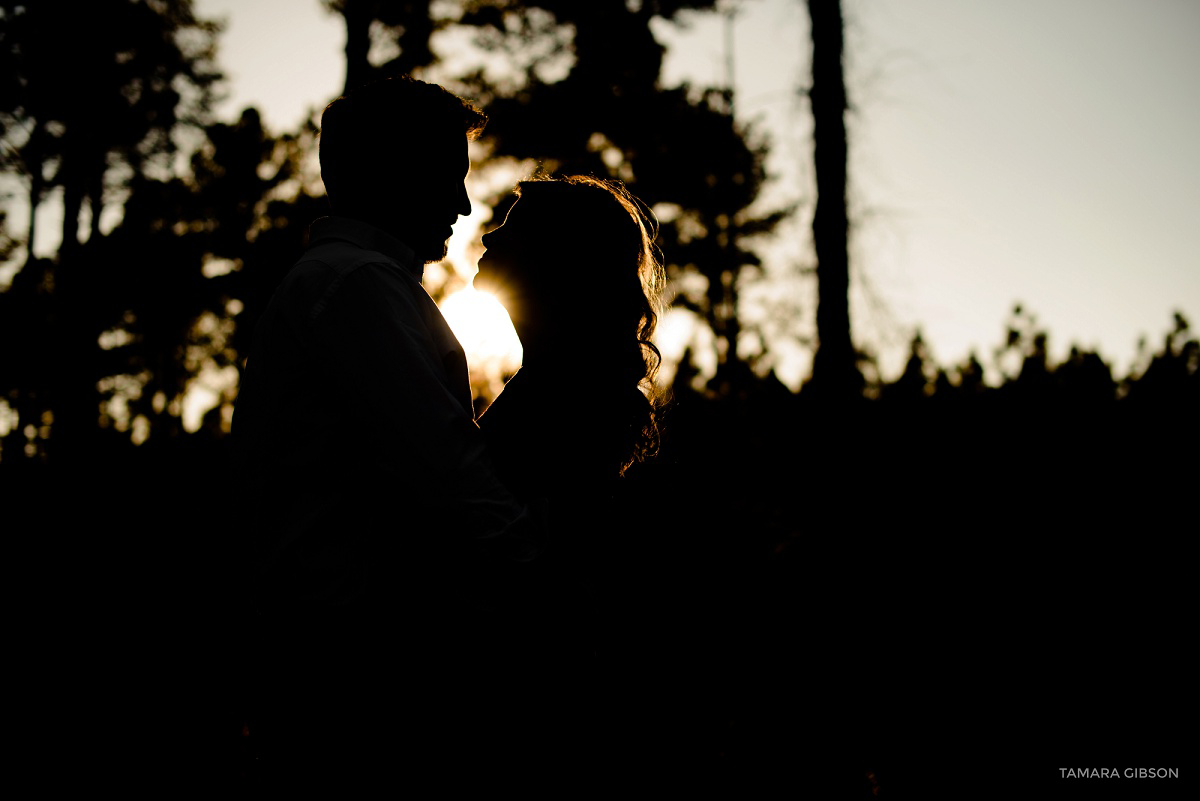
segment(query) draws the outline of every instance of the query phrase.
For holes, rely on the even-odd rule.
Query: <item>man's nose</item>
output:
[[[460,216],[467,216],[471,214],[472,206],[464,183],[459,188],[459,193],[456,210]]]

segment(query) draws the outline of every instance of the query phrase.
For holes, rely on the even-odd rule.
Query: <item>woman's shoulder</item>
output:
[[[522,370],[513,377],[481,417],[479,422],[496,462],[510,477],[517,473],[520,483],[535,483],[548,493],[586,491],[617,477],[624,454],[627,426],[620,415],[613,415],[618,402],[601,388],[589,387],[567,390],[535,373]]]

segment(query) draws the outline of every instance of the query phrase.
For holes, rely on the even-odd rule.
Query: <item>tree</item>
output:
[[[546,172],[581,172],[622,179],[659,215],[661,244],[676,304],[697,312],[714,331],[718,345],[718,385],[728,388],[743,381],[744,363],[737,350],[743,331],[738,312],[739,290],[744,277],[760,268],[760,260],[747,244],[752,237],[770,233],[790,210],[757,214],[750,211],[765,181],[766,141],[735,120],[730,90],[663,87],[659,81],[664,51],[651,32],[652,19],[677,20],[683,12],[714,9],[714,0],[630,3],[619,0],[584,3],[550,0],[523,3],[477,0],[469,4],[462,21],[479,27],[478,43],[495,51],[507,51],[521,75],[507,86],[474,78],[474,87],[488,97],[493,121],[488,134],[497,154],[538,161]],[[520,61],[535,36],[558,39],[550,54],[564,52],[570,57],[569,70],[561,77],[546,70],[547,58]]]
[[[435,58],[430,48],[430,38],[441,26],[432,13],[433,0],[322,0],[322,4],[330,11],[342,16],[346,30],[346,69],[345,92],[384,76],[410,72],[429,65]],[[371,64],[372,30],[378,31],[376,39],[390,42],[396,51],[384,64]]]
[[[91,235],[99,232],[105,193],[118,194],[119,182],[152,166],[166,168],[176,147],[171,135],[178,124],[198,124],[207,111],[211,89],[219,75],[213,63],[217,25],[196,19],[189,0],[151,3],[134,0],[106,0],[84,4],[46,0],[38,3],[8,2],[0,3],[0,40],[4,45],[5,101],[0,108],[3,135],[23,175],[31,182],[30,205],[34,208],[49,188],[62,187],[64,208],[62,248],[68,258],[79,243],[79,215],[85,204],[91,209]]]
[[[110,278],[118,290],[125,316],[117,330],[122,341],[109,351],[109,370],[140,377],[135,397],[128,400],[126,417],[143,417],[153,435],[167,438],[182,434],[181,410],[185,395],[196,381],[218,379],[216,408],[218,432],[228,430],[237,380],[255,323],[283,273],[301,251],[304,227],[319,214],[318,203],[301,178],[301,156],[315,138],[311,127],[297,135],[271,136],[254,109],[246,109],[235,123],[214,123],[205,129],[206,138],[192,156],[188,175],[163,182],[142,178],[133,185],[123,221],[102,243],[117,256],[127,254]]]
[[[25,337],[37,330],[39,343],[6,366],[5,394],[23,420],[41,420],[57,442],[83,449],[98,421],[98,381],[105,376],[100,335],[119,323],[125,312],[110,280],[122,257],[101,247],[103,213],[143,176],[168,173],[177,146],[174,135],[181,125],[199,125],[207,112],[212,86],[219,76],[212,62],[216,25],[196,19],[189,0],[150,2],[112,0],[83,4],[51,0],[37,3],[0,3],[0,32],[5,90],[0,108],[0,131],[5,139],[5,170],[19,174],[27,181],[29,214],[24,268],[2,300],[5,334]],[[62,240],[54,259],[40,260],[33,257],[38,205],[53,188],[61,191]],[[91,216],[86,232],[79,229],[83,211]]]
[[[845,120],[847,101],[843,68],[843,23],[840,0],[808,0],[812,46],[812,81],[810,96],[814,126],[814,161],[817,190],[817,201],[812,227],[817,259],[818,300],[817,311],[817,350],[814,357],[811,385],[819,394],[835,402],[860,396],[863,382],[851,336],[848,297],[849,290],[848,223],[846,196],[848,147]]]

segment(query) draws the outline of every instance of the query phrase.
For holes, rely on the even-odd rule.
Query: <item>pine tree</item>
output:
[[[102,246],[104,214],[115,208],[142,176],[168,173],[177,147],[173,134],[182,126],[202,123],[218,73],[212,62],[216,26],[195,17],[189,0],[150,3],[131,0],[102,0],[83,4],[47,0],[37,3],[0,3],[0,38],[5,89],[0,107],[6,172],[22,176],[28,188],[29,222],[24,266],[0,301],[6,341],[31,344],[5,364],[3,392],[22,420],[41,423],[30,446],[41,452],[51,437],[59,450],[83,451],[94,433],[100,416],[98,382],[106,375],[100,334],[119,324],[126,312],[113,290],[125,254],[111,253]],[[62,207],[61,241],[53,259],[34,258],[39,204],[54,190]],[[84,211],[91,218],[86,229],[79,227]]]

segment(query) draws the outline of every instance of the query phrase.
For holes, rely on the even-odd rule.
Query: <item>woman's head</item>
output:
[[[653,240],[657,230],[651,212],[619,182],[572,175],[561,179],[524,181],[517,188],[518,197],[503,225],[482,238],[487,250],[481,259],[475,286],[495,293],[508,309],[526,352],[527,362],[543,354],[560,360],[573,355],[589,363],[601,391],[613,386],[637,390],[643,406],[638,451],[644,451],[654,440],[653,408],[643,393],[653,394],[652,380],[661,357],[650,339],[655,329],[663,272]]]

